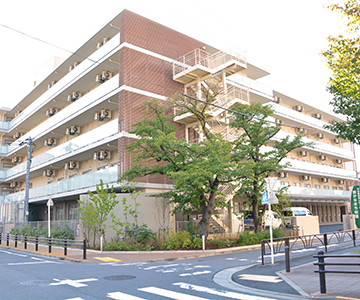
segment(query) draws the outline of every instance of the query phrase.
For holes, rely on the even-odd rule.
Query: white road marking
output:
[[[85,300],[83,298],[77,297],[78,298],[74,298],[64,299],[67,300]]]
[[[228,291],[209,288],[190,284],[186,283],[180,283],[182,282],[178,283],[173,283],[173,285],[178,286],[181,288],[193,291],[202,292],[210,294],[229,298],[233,299],[250,300],[274,300],[276,299],[258,296],[255,296],[239,293]]]
[[[242,274],[237,276],[239,277],[237,278],[244,280],[260,281],[265,282],[275,283],[282,282],[283,280],[277,276],[256,275],[253,274]]]
[[[97,280],[99,279],[93,278],[78,280],[73,280],[67,279],[63,280],[55,279],[56,278],[52,279],[59,282],[53,283],[52,283],[49,285],[55,286],[59,285],[63,285],[68,284],[66,285],[72,286],[77,288],[82,287],[86,287],[87,285],[81,282],[99,281]]]
[[[171,299],[180,300],[185,300],[183,299],[190,300],[208,300],[208,299],[185,294],[172,291],[154,287],[149,287],[145,288],[142,288],[138,289],[138,290],[162,296],[167,297]]]
[[[8,265],[28,265],[43,264],[49,263],[52,264],[59,264],[59,262],[48,261],[44,260],[46,261],[29,262],[13,263],[8,263]]]
[[[141,298],[127,294],[120,292],[115,292],[111,293],[108,293],[107,296],[109,298],[117,300],[146,300],[143,298]]]
[[[1,252],[12,255],[22,257],[27,257],[27,255],[20,254],[7,251],[1,250],[0,251]]]
[[[169,265],[164,265],[154,266],[142,269],[144,270],[148,270],[160,268],[166,268],[180,265],[178,264],[173,264]]]
[[[180,274],[178,275],[183,277],[186,276],[193,276],[207,274],[212,272],[210,271],[203,271],[199,272],[187,273]]]
[[[194,268],[209,268],[212,266],[208,266],[198,265],[199,266],[194,266]]]

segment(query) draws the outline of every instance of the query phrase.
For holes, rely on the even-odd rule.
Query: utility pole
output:
[[[26,184],[25,195],[24,214],[24,223],[27,224],[28,224],[29,214],[29,186],[30,176],[31,156],[32,151],[31,146],[34,145],[30,136],[23,141],[22,141],[18,144],[21,146],[26,144],[28,148],[27,149],[27,161]]]

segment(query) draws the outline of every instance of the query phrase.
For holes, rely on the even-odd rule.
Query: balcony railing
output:
[[[91,188],[97,184],[99,184],[101,179],[105,183],[115,183],[118,178],[118,169],[117,165],[112,167],[99,170],[95,172],[89,173],[82,175],[48,184],[34,188],[30,189],[29,192],[30,204],[33,198],[36,198],[48,196],[53,196],[57,194],[69,192],[74,191],[81,189]],[[15,202],[24,201],[25,197],[25,191],[15,193],[5,196],[5,201]]]
[[[38,98],[28,106],[16,117],[10,122],[10,128],[17,126],[26,119],[32,114],[40,109],[40,108],[53,99],[63,90],[76,81],[79,77],[83,76],[87,73],[93,68],[97,66],[104,57],[120,45],[120,33],[115,36],[109,41],[97,50],[80,64],[73,70],[67,74],[62,78],[52,87],[46,91]]]
[[[312,188],[296,187],[290,186],[287,191],[287,194],[296,195],[317,196],[342,197],[345,198],[350,198],[350,192],[345,190],[322,189]],[[276,190],[281,187],[279,182],[277,182],[274,188],[274,190]]]
[[[22,141],[23,140],[30,137],[34,140],[38,138],[42,135],[46,133],[54,130],[70,117],[74,118],[76,114],[80,114],[83,110],[91,108],[93,104],[103,97],[107,98],[112,96],[111,92],[115,90],[119,85],[119,76],[117,75],[104,83],[82,97],[54,115],[21,137]],[[9,147],[9,152],[15,150],[19,147],[19,142],[15,140]]]
[[[282,164],[289,162],[291,163],[291,166],[286,168],[286,170],[290,170],[308,174],[311,175],[315,175],[325,177],[330,177],[346,179],[351,180],[357,180],[357,172],[352,170],[342,169],[319,164],[302,161],[295,160],[286,158],[282,160]]]
[[[264,94],[265,96],[273,98],[273,90],[269,87],[263,84],[245,76],[239,74],[235,74],[228,77],[227,80],[230,84],[233,83],[237,84],[249,89],[258,92],[256,93]]]

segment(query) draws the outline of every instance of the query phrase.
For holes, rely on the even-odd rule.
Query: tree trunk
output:
[[[252,211],[254,224],[254,228],[255,232],[258,232],[261,227],[261,220],[259,216],[258,206],[258,202],[257,199],[253,199],[252,202]]]
[[[206,205],[206,201],[202,201],[200,205],[201,213],[202,213],[202,217],[199,223],[196,234],[202,236],[203,234],[207,238],[209,226],[210,226],[210,220],[212,216],[214,210],[215,202],[216,192],[212,192],[208,200]],[[216,190],[218,185],[217,183],[216,188]]]

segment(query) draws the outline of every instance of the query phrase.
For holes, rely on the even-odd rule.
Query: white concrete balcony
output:
[[[228,53],[221,51],[211,54],[201,49],[196,49],[182,56],[173,62],[173,80],[184,84],[188,84],[193,81],[207,76],[211,74],[215,74],[221,71],[225,71],[227,76],[245,69],[247,66],[245,57],[234,53]]]

